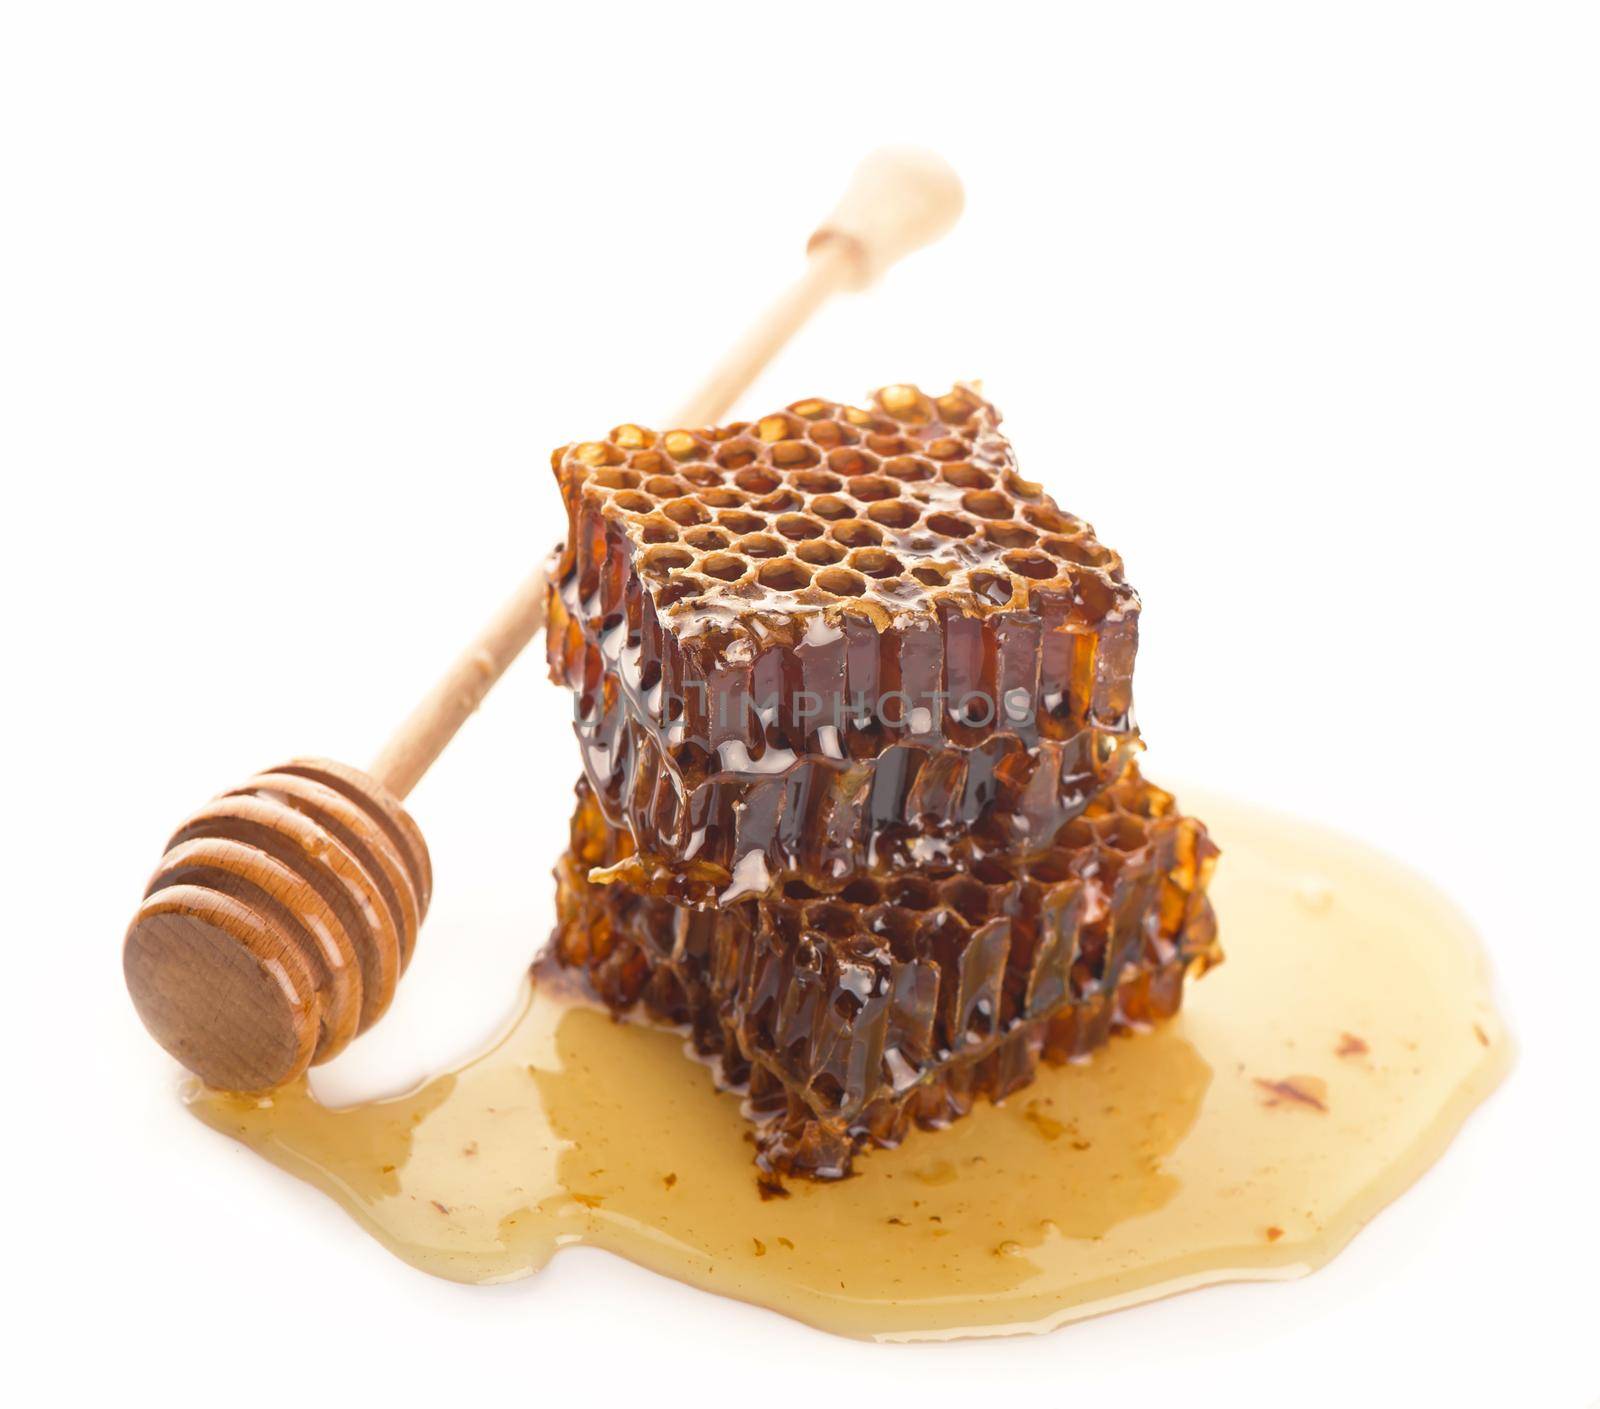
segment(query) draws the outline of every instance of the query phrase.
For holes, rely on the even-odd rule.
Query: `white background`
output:
[[[197,1399],[477,1403],[494,1391],[545,1404],[608,1396],[993,1403],[1042,1392],[1082,1402],[1587,1404],[1600,1389],[1595,1333],[1597,750],[1592,701],[1600,418],[1600,33],[1592,4],[760,5],[53,4],[0,6],[0,470],[5,649],[4,788],[8,1340],[0,1376]],[[848,1344],[579,1250],[519,1286],[475,1290],[432,1281],[392,1260],[328,1203],[180,1114],[173,1065],[143,1036],[120,988],[119,936],[166,832],[188,808],[286,754],[316,751],[359,763],[559,529],[547,449],[671,410],[730,337],[798,266],[804,237],[867,148],[908,139],[945,152],[968,181],[969,213],[948,241],[900,267],[877,292],[830,307],[743,403],[747,410],[894,381],[983,377],[1029,469],[1123,552],[1146,603],[1138,695],[1155,777],[1198,780],[1362,834],[1435,878],[1482,926],[1522,1059],[1439,1166],[1327,1269],[1298,1284],[1215,1289],[1034,1339],[903,1349]],[[525,660],[412,798],[441,879],[418,959],[387,1021],[318,1081],[335,1098],[391,1090],[468,1053],[501,1022],[545,928],[575,759],[561,698]]]

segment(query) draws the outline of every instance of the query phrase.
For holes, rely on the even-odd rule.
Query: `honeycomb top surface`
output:
[[[812,643],[843,617],[866,618],[882,632],[923,625],[951,611],[979,618],[1052,606],[1088,623],[1115,622],[1139,610],[1119,556],[1096,539],[1089,524],[1061,510],[1041,487],[1022,478],[994,407],[968,386],[934,398],[909,385],[878,390],[864,409],[813,398],[748,423],[660,433],[630,423],[615,428],[606,439],[565,445],[551,457],[572,527],[557,569],[562,576],[577,572],[583,599],[616,599],[621,585],[597,580],[617,568],[600,539],[621,534],[631,566],[666,631],[717,660],[739,665],[772,645]]]

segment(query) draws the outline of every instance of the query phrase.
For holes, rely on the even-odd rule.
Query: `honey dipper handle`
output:
[[[702,427],[720,418],[798,328],[836,291],[866,288],[901,257],[937,240],[956,222],[964,202],[961,182],[952,168],[938,155],[917,149],[885,148],[870,155],[858,166],[840,203],[808,240],[808,265],[801,276],[747,333],[679,411],[676,425],[687,428]]]
[[[833,293],[850,286],[859,264],[854,254],[843,244],[830,244],[812,250],[804,273],[768,309],[680,407],[672,427],[697,428],[718,421],[789,339]]]
[[[813,255],[830,248],[843,247],[852,257],[853,271],[848,287],[865,288],[903,256],[937,240],[952,227],[963,209],[964,197],[960,178],[944,160],[932,152],[913,148],[884,148],[868,156],[857,169],[846,192],[828,219],[813,233],[808,248]]]
[[[964,200],[958,176],[939,156],[917,149],[884,149],[865,158],[833,214],[810,236],[806,271],[765,313],[684,404],[674,420],[677,427],[699,427],[719,420],[742,392],[833,292],[866,287],[899,258],[939,238],[958,218]],[[529,577],[401,725],[371,766],[370,774],[403,800],[543,623],[546,583],[542,568]]]
[[[546,575],[541,566],[526,579],[403,722],[372,763],[369,773],[400,799],[405,798],[544,622]]]

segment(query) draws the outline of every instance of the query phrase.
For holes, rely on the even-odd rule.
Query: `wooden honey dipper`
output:
[[[383,1014],[409,961],[432,894],[431,864],[424,838],[401,803],[543,623],[546,583],[542,569],[528,578],[402,724],[366,772],[328,760],[301,758],[256,776],[195,812],[172,836],[124,941],[126,983],[144,1025],[164,1048],[211,1086],[238,1091],[267,1091],[330,1059]],[[959,180],[943,160],[922,151],[890,149],[873,154],[859,167],[839,205],[809,239],[807,269],[728,354],[679,412],[675,425],[694,428],[717,421],[781,347],[835,291],[864,288],[902,256],[938,238],[955,222],[964,201]]]

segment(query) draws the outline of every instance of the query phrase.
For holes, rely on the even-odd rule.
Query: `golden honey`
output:
[[[1040,1069],[1038,1079],[999,1106],[982,1104],[942,1133],[914,1131],[900,1147],[861,1156],[851,1179],[828,1185],[792,1180],[784,1197],[762,1198],[737,1098],[715,1090],[709,1068],[685,1055],[682,1034],[621,1023],[539,981],[514,1025],[485,1055],[402,1096],[335,1110],[320,1105],[303,1082],[262,1099],[191,1089],[193,1113],[328,1194],[401,1258],[433,1274],[470,1282],[507,1281],[539,1270],[559,1246],[586,1242],[705,1290],[761,1304],[838,1334],[899,1341],[1037,1330],[1215,1282],[1300,1276],[1325,1262],[1440,1155],[1467,1115],[1501,1080],[1511,1056],[1475,935],[1451,905],[1407,870],[1348,838],[1190,791],[1227,856],[1212,885],[1229,961],[1193,989],[1180,1016],[1147,1032],[1118,1037],[1084,1062]]]

